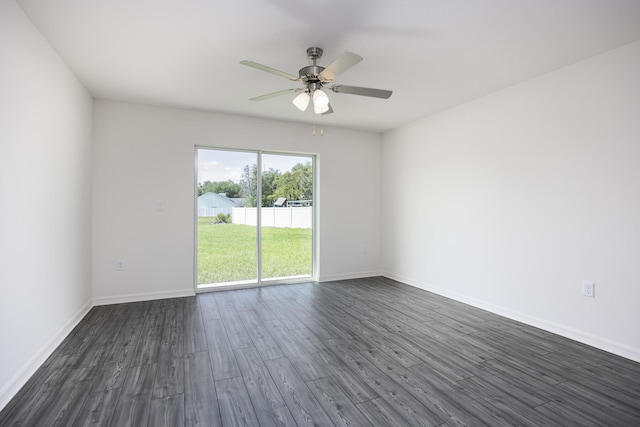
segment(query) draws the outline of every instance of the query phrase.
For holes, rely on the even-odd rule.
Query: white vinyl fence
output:
[[[262,226],[267,227],[290,228],[312,228],[312,207],[308,206],[306,207],[269,207],[261,208],[262,222]],[[257,208],[253,207],[240,207],[238,208],[232,208],[232,223],[237,224],[250,225],[257,226]]]
[[[209,217],[216,216],[220,213],[228,214],[232,214],[232,207],[218,208],[202,207],[198,207],[198,216],[207,216]]]

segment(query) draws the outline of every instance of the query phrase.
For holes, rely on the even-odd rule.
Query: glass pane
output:
[[[257,191],[257,153],[253,153],[208,149],[197,149],[197,156],[197,208],[198,212],[197,235],[197,287],[205,287],[235,284],[257,283],[257,276],[258,254],[256,205]]]
[[[262,154],[262,232],[262,255],[261,259],[262,273],[262,280],[304,277],[312,277],[312,257],[313,195],[313,157],[288,155]]]

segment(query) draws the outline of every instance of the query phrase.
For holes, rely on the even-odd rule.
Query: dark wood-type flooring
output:
[[[0,414],[1,426],[241,426],[434,426],[479,425],[640,426],[640,365],[573,341],[382,277],[334,282],[276,286],[202,294],[193,297],[94,307]]]

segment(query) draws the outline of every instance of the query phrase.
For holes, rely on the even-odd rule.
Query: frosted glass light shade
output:
[[[296,107],[302,111],[305,111],[308,105],[310,100],[310,96],[305,92],[302,92],[294,98],[292,102]]]
[[[313,96],[314,106],[317,108],[322,108],[326,107],[329,103],[329,99],[325,92],[319,89],[314,91]]]
[[[329,111],[330,108],[328,104],[327,104],[322,107],[319,107],[314,101],[314,113],[317,114],[322,114],[328,111]]]

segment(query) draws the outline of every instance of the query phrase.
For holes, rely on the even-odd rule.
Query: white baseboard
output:
[[[94,298],[92,303],[96,306],[115,304],[135,302],[163,299],[195,296],[195,292],[192,288],[187,290],[169,291],[146,293],[140,293]]]
[[[379,271],[366,271],[364,272],[350,273],[346,274],[330,275],[322,275],[318,277],[318,282],[325,282],[343,280],[363,278],[380,276],[384,275]]]
[[[35,373],[38,369],[62,342],[71,332],[90,310],[93,306],[90,300],[35,354],[30,360],[28,360],[23,366],[0,390],[0,412]]]
[[[544,330],[588,345],[640,363],[640,349],[634,348],[608,339],[603,337],[597,336],[537,317],[492,304],[486,301],[480,300],[442,288],[424,283],[388,272],[381,273],[388,278],[437,294],[499,315],[514,320],[539,328]]]

